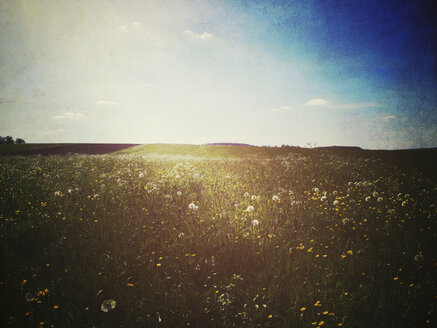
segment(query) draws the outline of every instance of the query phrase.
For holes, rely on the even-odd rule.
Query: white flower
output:
[[[184,233],[182,232],[180,233],[179,233],[178,237],[180,238],[184,237]]]
[[[335,189],[332,194],[335,196],[336,194],[337,196],[337,192],[338,193]]]
[[[377,197],[378,196],[378,192],[376,191],[373,192],[373,197]]]
[[[335,206],[339,204],[339,201],[338,200],[334,200],[333,205]]]
[[[259,225],[259,221],[255,219],[253,220],[252,221],[252,225],[255,226]]]
[[[139,176],[141,178],[145,177],[144,176],[144,173],[140,173]]]
[[[248,192],[245,192],[243,196],[244,197],[246,198],[251,196],[250,195]]]
[[[181,190],[180,192],[179,190],[177,193],[178,196],[181,196],[182,194]]]
[[[174,178],[179,179],[180,177],[180,175],[178,174],[174,176],[176,177]]]
[[[347,224],[350,220],[349,218],[343,218],[342,221],[343,225]]]
[[[403,201],[401,205],[403,206],[401,207],[405,207],[407,205],[407,201]]]
[[[104,312],[108,312],[112,310],[116,307],[116,301],[112,299],[108,299],[104,301],[103,302],[101,306],[101,310]]]
[[[377,200],[378,202],[382,202],[383,201],[383,197],[378,197]]]
[[[247,212],[253,212],[255,210],[254,206],[251,205],[247,207]]]
[[[369,202],[371,198],[370,196],[367,196],[365,199],[366,202]]]
[[[278,201],[279,197],[276,195],[275,194],[272,198],[273,201]]]
[[[315,187],[314,189],[313,187],[313,191],[316,193],[319,193],[319,188]]]
[[[326,200],[328,198],[326,196],[322,196],[320,199],[322,202]]]
[[[230,179],[230,176],[228,175],[227,174],[225,178],[227,179]]]
[[[198,206],[193,203],[190,203],[188,207],[190,207],[188,208],[194,211],[197,211],[198,210]]]

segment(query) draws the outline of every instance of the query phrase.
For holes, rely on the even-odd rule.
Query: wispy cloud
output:
[[[54,116],[53,118],[57,120],[64,119],[77,119],[83,116],[83,114],[81,113],[74,113],[68,112],[63,114]]]
[[[207,40],[212,38],[214,36],[211,34],[206,32],[200,33],[196,33],[190,30],[185,30],[184,33],[192,38],[203,40]]]
[[[326,100],[322,98],[315,98],[310,100],[305,103],[306,106],[325,106],[329,104],[330,103]]]
[[[128,26],[126,25],[120,25],[118,28],[119,30],[124,31],[124,32],[128,30]]]
[[[116,101],[104,100],[99,100],[95,102],[96,105],[101,106],[116,106],[120,104]]]
[[[380,120],[390,120],[398,118],[394,115],[386,115],[388,116],[383,116],[377,118]]]
[[[270,110],[274,112],[289,111],[294,109],[294,107],[290,106],[280,106],[282,107],[273,108]]]
[[[376,107],[380,106],[380,104],[376,102],[363,102],[355,103],[343,104],[339,104],[331,103],[325,99],[321,98],[315,98],[308,101],[304,104],[305,106],[316,107],[321,106],[332,109],[354,109],[369,108]]]
[[[137,27],[142,26],[142,22],[136,21],[132,23],[132,25]]]

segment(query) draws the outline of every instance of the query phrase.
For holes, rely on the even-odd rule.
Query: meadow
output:
[[[422,327],[436,326],[437,289],[436,284],[436,240],[437,186],[436,171],[402,159],[394,161],[374,153],[288,148],[206,146],[156,146],[133,147],[108,155],[0,156],[0,324],[5,327]]]

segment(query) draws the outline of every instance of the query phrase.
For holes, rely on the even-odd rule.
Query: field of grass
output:
[[[436,240],[437,189],[436,172],[373,156],[350,154],[346,151],[251,147],[147,145],[129,148],[111,155],[25,156],[0,156],[0,325],[7,327],[413,327],[435,326],[437,300],[436,275]]]

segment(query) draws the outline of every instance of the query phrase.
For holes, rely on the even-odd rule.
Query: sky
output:
[[[318,146],[358,146],[368,149],[396,149],[437,147],[437,5],[431,1],[395,0],[290,1],[158,0],[77,0],[73,1],[1,0],[0,8],[0,135],[22,138],[29,143],[177,143],[200,144],[218,142],[234,142],[258,145],[286,145],[304,146],[309,142]]]

